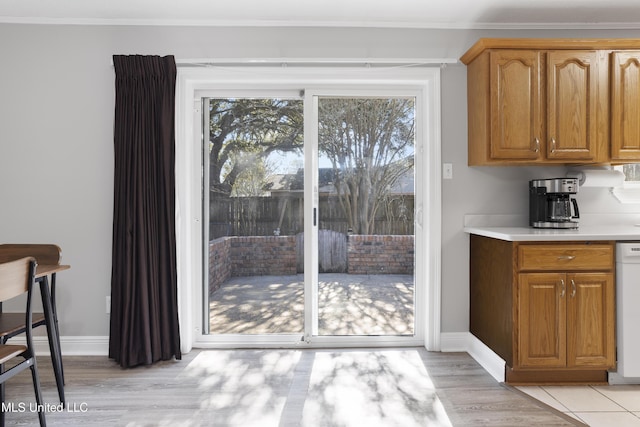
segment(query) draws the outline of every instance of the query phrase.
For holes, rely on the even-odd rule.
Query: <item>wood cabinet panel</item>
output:
[[[611,57],[611,159],[616,160],[640,160],[640,51],[626,51],[624,52],[612,52]]]
[[[472,254],[470,261],[470,323],[470,332],[480,339],[511,366],[513,362],[513,335],[514,325],[512,305],[514,298],[513,282],[514,278],[513,262],[504,262],[513,258],[513,248],[511,242],[481,237],[472,235],[470,239],[470,250]]]
[[[569,286],[567,302],[567,312],[572,326],[568,329],[567,346],[568,350],[567,361],[568,366],[586,367],[593,366],[615,367],[615,347],[614,326],[615,318],[614,305],[615,298],[614,291],[615,287],[613,273],[577,273],[567,275],[567,282]]]
[[[566,365],[566,316],[565,299],[566,291],[565,274],[559,273],[532,273],[519,275],[518,294],[518,308],[519,314],[517,330],[519,334],[518,347],[518,362],[521,367],[561,367]]]
[[[596,159],[597,149],[597,132],[598,58],[596,51],[552,51],[547,53],[547,127],[548,131],[547,140],[547,158],[572,160],[583,159],[587,161],[592,161]]]
[[[521,270],[563,270],[567,271],[582,270],[608,270],[612,268],[614,264],[614,250],[612,244],[553,245],[535,244],[537,245],[518,245],[518,268]]]
[[[559,50],[563,49],[576,50],[601,50],[605,51],[618,50],[632,50],[637,49],[640,45],[640,39],[636,38],[598,38],[594,39],[582,38],[480,38],[460,59],[463,64],[468,65],[474,61],[478,56],[488,49],[515,49],[538,50]]]
[[[490,158],[495,159],[524,159],[534,160],[540,158],[540,138],[542,134],[542,118],[540,60],[540,53],[533,51],[506,51],[490,51],[490,81],[491,95]]]

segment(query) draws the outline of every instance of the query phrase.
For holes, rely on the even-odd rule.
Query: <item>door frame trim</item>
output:
[[[416,163],[416,182],[424,183],[421,203],[416,205],[416,221],[415,234],[424,233],[425,239],[416,239],[416,253],[422,254],[422,259],[416,259],[416,277],[425,278],[423,297],[415,301],[416,307],[420,306],[424,314],[421,326],[416,324],[416,332],[423,330],[423,336],[411,341],[404,337],[381,337],[377,345],[424,345],[429,351],[439,351],[441,318],[441,136],[440,67],[391,68],[333,67],[314,68],[310,67],[254,67],[199,68],[179,67],[177,76],[176,103],[176,228],[178,279],[178,305],[182,351],[186,353],[194,347],[207,348],[239,348],[245,345],[235,342],[232,334],[214,344],[202,339],[201,314],[203,296],[201,290],[203,253],[200,185],[201,179],[202,150],[193,143],[198,133],[200,111],[196,97],[196,91],[235,88],[264,90],[269,88],[332,87],[351,85],[363,88],[418,87],[422,94],[417,101],[418,111],[422,116],[418,123],[423,123],[422,140],[420,158],[425,164]],[[261,347],[302,345],[309,346],[296,335],[274,335]],[[359,346],[358,337],[346,337],[343,346]],[[310,346],[326,346],[320,339]],[[420,240],[425,247],[418,247]]]

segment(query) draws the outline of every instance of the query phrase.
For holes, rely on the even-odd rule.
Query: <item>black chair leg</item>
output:
[[[62,369],[62,365],[61,350],[59,344],[59,340],[52,305],[50,290],[47,277],[44,277],[40,284],[40,288],[44,314],[46,319],[46,327],[53,367],[60,402],[66,407],[66,402],[64,392],[64,381]]]
[[[36,400],[38,411],[39,422],[41,427],[45,427],[46,425],[45,413],[44,408],[42,396],[40,387],[40,383],[37,371],[35,356],[33,356],[33,363],[30,367],[33,383]]]
[[[5,385],[3,381],[1,384],[0,382],[0,401],[4,406],[5,400]],[[0,427],[4,427],[5,425],[5,411],[1,409],[0,414]],[[5,372],[4,371],[4,364],[0,364],[0,374]]]

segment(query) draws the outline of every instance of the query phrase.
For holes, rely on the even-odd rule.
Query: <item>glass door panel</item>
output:
[[[265,98],[203,98],[203,202],[204,210],[203,233],[205,237],[204,266],[206,311],[204,330],[212,335],[227,334],[304,334],[303,230],[304,218],[303,102],[299,99]]]
[[[317,259],[318,265],[317,292],[317,334],[321,336],[413,336],[415,332],[414,309],[414,188],[415,98],[333,97],[318,97],[318,148],[317,193],[318,215]]]
[[[362,336],[411,337],[415,336],[414,241],[414,195],[415,99],[411,97],[321,97],[313,95],[307,98],[307,108],[315,112],[304,119],[303,100],[272,97],[247,98],[215,97],[203,98],[203,214],[204,255],[205,330],[210,336],[255,335],[297,335],[308,344],[316,337]]]

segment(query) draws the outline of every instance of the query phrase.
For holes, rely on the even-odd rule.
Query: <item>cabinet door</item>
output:
[[[548,159],[577,160],[592,160],[596,159],[597,143],[598,75],[598,57],[596,51],[550,51],[547,56],[547,67],[548,71],[547,80],[547,155]]]
[[[519,275],[518,300],[518,356],[519,367],[564,367],[566,363],[566,275],[562,273],[530,273]]]
[[[615,366],[615,341],[614,284],[613,273],[576,273],[567,275],[567,366],[572,367],[603,367],[607,368]]]
[[[615,160],[640,160],[640,51],[612,52],[611,85],[611,158]]]
[[[491,119],[490,158],[495,159],[534,160],[541,158],[540,139],[542,135],[542,117],[540,63],[540,53],[535,51],[519,50],[502,50],[490,52],[490,97]]]

